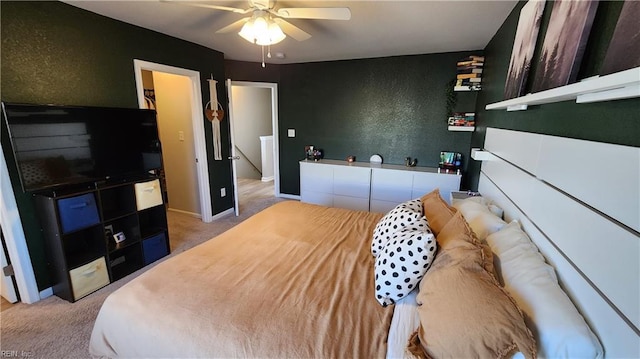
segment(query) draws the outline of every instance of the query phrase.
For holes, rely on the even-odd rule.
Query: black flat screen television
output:
[[[29,192],[87,183],[133,180],[157,172],[162,166],[161,149],[157,126],[156,112],[151,110],[120,108],[43,105],[8,103],[2,102],[2,115],[7,126],[11,146],[18,170],[23,191]]]

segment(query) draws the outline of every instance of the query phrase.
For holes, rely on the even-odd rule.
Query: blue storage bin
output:
[[[63,233],[67,233],[76,230],[88,227],[99,223],[100,220],[96,203],[95,197],[93,193],[89,193],[82,195],[58,200],[57,202],[62,229]]]
[[[144,240],[142,243],[143,248],[144,264],[146,265],[155,261],[169,254],[169,250],[167,244],[166,238],[164,232]]]

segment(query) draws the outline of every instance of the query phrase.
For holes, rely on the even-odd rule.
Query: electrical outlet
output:
[[[221,197],[225,197],[226,195],[226,188],[222,188],[221,187],[220,192]]]

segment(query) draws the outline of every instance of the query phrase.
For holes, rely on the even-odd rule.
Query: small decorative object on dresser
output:
[[[405,160],[405,166],[408,167],[415,167],[417,165],[418,159],[416,158],[412,159],[411,157],[406,157]]]
[[[312,145],[308,145],[306,146],[305,147],[305,159],[309,160],[313,159],[314,146]]]
[[[314,149],[313,152],[313,156],[312,156],[314,161],[318,161],[322,159],[324,156],[324,151],[321,149]]]
[[[378,154],[375,154],[370,157],[370,163],[373,164],[382,164],[383,162],[383,161],[382,157]]]
[[[351,155],[347,157],[346,160],[348,163],[352,163],[356,161],[356,156],[352,155]]]
[[[462,154],[457,152],[443,151],[440,154],[439,168],[444,170],[448,173],[449,171],[454,172],[462,168]]]

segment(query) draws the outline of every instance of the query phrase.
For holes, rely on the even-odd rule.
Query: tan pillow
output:
[[[427,357],[438,358],[506,358],[519,351],[527,358],[536,358],[536,343],[530,331],[526,326],[522,313],[512,298],[500,287],[495,278],[483,268],[484,257],[482,249],[470,230],[460,230],[462,217],[459,213],[441,231],[440,252],[422,280],[417,298],[420,321],[420,327],[416,338]]]
[[[456,213],[456,209],[448,205],[448,204],[441,196],[438,189],[436,189],[431,192],[421,197],[424,213],[425,216],[433,233],[437,236],[440,231],[453,216]]]
[[[447,244],[451,239],[461,239],[470,242],[479,248],[481,251],[482,267],[495,277],[496,277],[496,273],[494,264],[493,253],[490,247],[485,240],[479,240],[469,224],[464,218],[462,212],[457,212],[448,222],[436,239],[440,248],[445,249],[452,244]],[[453,245],[457,245],[455,240],[453,241]]]

